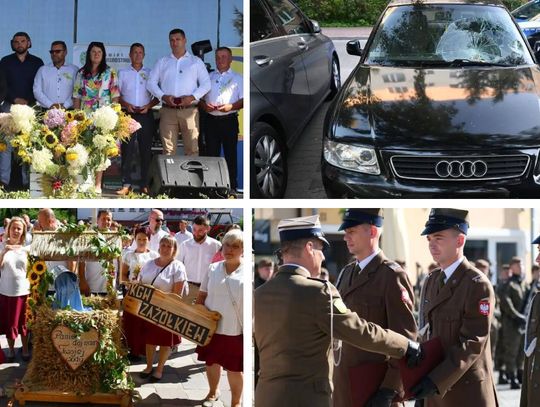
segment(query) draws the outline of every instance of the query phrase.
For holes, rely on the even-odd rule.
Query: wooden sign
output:
[[[179,295],[167,293],[148,285],[140,284],[133,284],[130,287],[124,299],[124,310],[168,331],[177,334],[198,344],[204,346],[208,344],[217,328],[217,324],[221,316],[218,312],[210,311],[201,305],[189,305],[184,303]]]
[[[90,357],[97,351],[99,336],[97,330],[91,327],[90,331],[77,334],[67,327],[59,324],[52,332],[51,337],[54,346],[62,358],[74,372],[78,368]]]

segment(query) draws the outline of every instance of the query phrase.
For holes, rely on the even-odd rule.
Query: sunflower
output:
[[[62,144],[57,144],[54,148],[54,150],[55,154],[60,155],[64,153],[65,153],[66,149]]]
[[[36,273],[38,275],[42,275],[46,270],[47,269],[46,264],[44,261],[38,261],[34,263],[32,267],[32,271]]]
[[[75,116],[73,112],[71,111],[67,111],[66,114],[66,121],[70,122],[74,120]]]
[[[31,285],[34,285],[39,283],[40,277],[36,272],[32,271],[28,276],[28,280],[29,280]]]
[[[58,140],[57,136],[53,133],[49,131],[46,135],[45,134],[44,141],[45,143],[48,148],[53,148],[58,144]]]
[[[108,157],[114,157],[118,155],[119,153],[119,149],[115,146],[113,147],[111,147],[106,150],[106,153]]]
[[[74,119],[78,121],[79,122],[85,121],[87,119],[86,115],[84,111],[77,111],[74,116]]]
[[[4,142],[0,142],[0,152],[5,152],[7,149],[7,144]]]
[[[34,320],[34,314],[30,308],[28,308],[26,309],[25,318],[27,323],[32,323]]]

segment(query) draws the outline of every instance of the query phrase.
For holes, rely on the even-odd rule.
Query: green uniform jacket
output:
[[[445,353],[445,359],[435,368],[428,375],[438,388],[440,394],[426,399],[425,407],[457,407],[461,406],[492,407],[498,406],[492,373],[492,361],[489,336],[495,301],[493,287],[485,275],[464,259],[443,287],[439,290],[438,283],[442,270],[436,269],[426,279],[421,300],[421,308],[424,324],[420,329],[424,339],[440,337]]]
[[[254,294],[255,338],[260,357],[260,373],[255,395],[255,407],[331,407],[333,357],[331,347],[331,334],[336,339],[341,339],[369,351],[387,354],[395,358],[403,357],[408,346],[408,339],[401,335],[360,319],[357,314],[347,310],[336,288],[330,283],[320,280],[309,278],[309,272],[302,267],[291,265],[283,265],[279,270],[275,277],[257,289]],[[333,313],[333,324],[330,320]]]
[[[529,355],[525,360],[525,367],[523,377],[523,385],[521,395],[520,407],[531,407],[540,406],[540,342],[540,314],[540,293],[534,295],[528,316],[526,331],[525,353]]]
[[[388,261],[381,250],[358,275],[356,261],[346,266],[341,273],[337,287],[345,303],[349,309],[368,321],[379,325],[384,328],[400,333],[411,339],[416,340],[417,328],[413,313],[413,288],[404,270],[396,263]],[[403,387],[396,359],[390,359],[383,355],[366,351],[343,342],[341,355],[336,351],[335,359],[340,361],[339,365],[334,368],[334,407],[353,407],[350,393],[349,368],[367,363],[382,362],[387,362],[388,368],[384,379],[380,387],[392,389],[402,395]],[[356,385],[361,386],[361,382]]]

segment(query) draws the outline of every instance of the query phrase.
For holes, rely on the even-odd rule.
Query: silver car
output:
[[[318,23],[307,18],[294,3],[288,0],[250,0],[250,65],[251,85],[250,89],[251,151],[251,198],[279,198],[284,196],[287,183],[287,152],[320,104],[327,97],[332,97],[340,87],[339,59],[332,41],[322,33]]]

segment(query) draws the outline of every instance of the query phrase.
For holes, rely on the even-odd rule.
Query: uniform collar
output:
[[[296,273],[308,278],[311,277],[311,273],[305,268],[302,266],[292,263],[287,263],[280,266],[280,270],[283,268],[293,269]]]
[[[463,257],[461,257],[445,269],[442,269],[445,275],[445,282],[449,280],[452,275],[459,266],[463,261],[466,258],[462,256]]]
[[[362,270],[370,263],[372,259],[376,257],[381,251],[379,247],[377,250],[367,257],[361,260],[357,260],[356,262],[357,264],[360,268]]]

